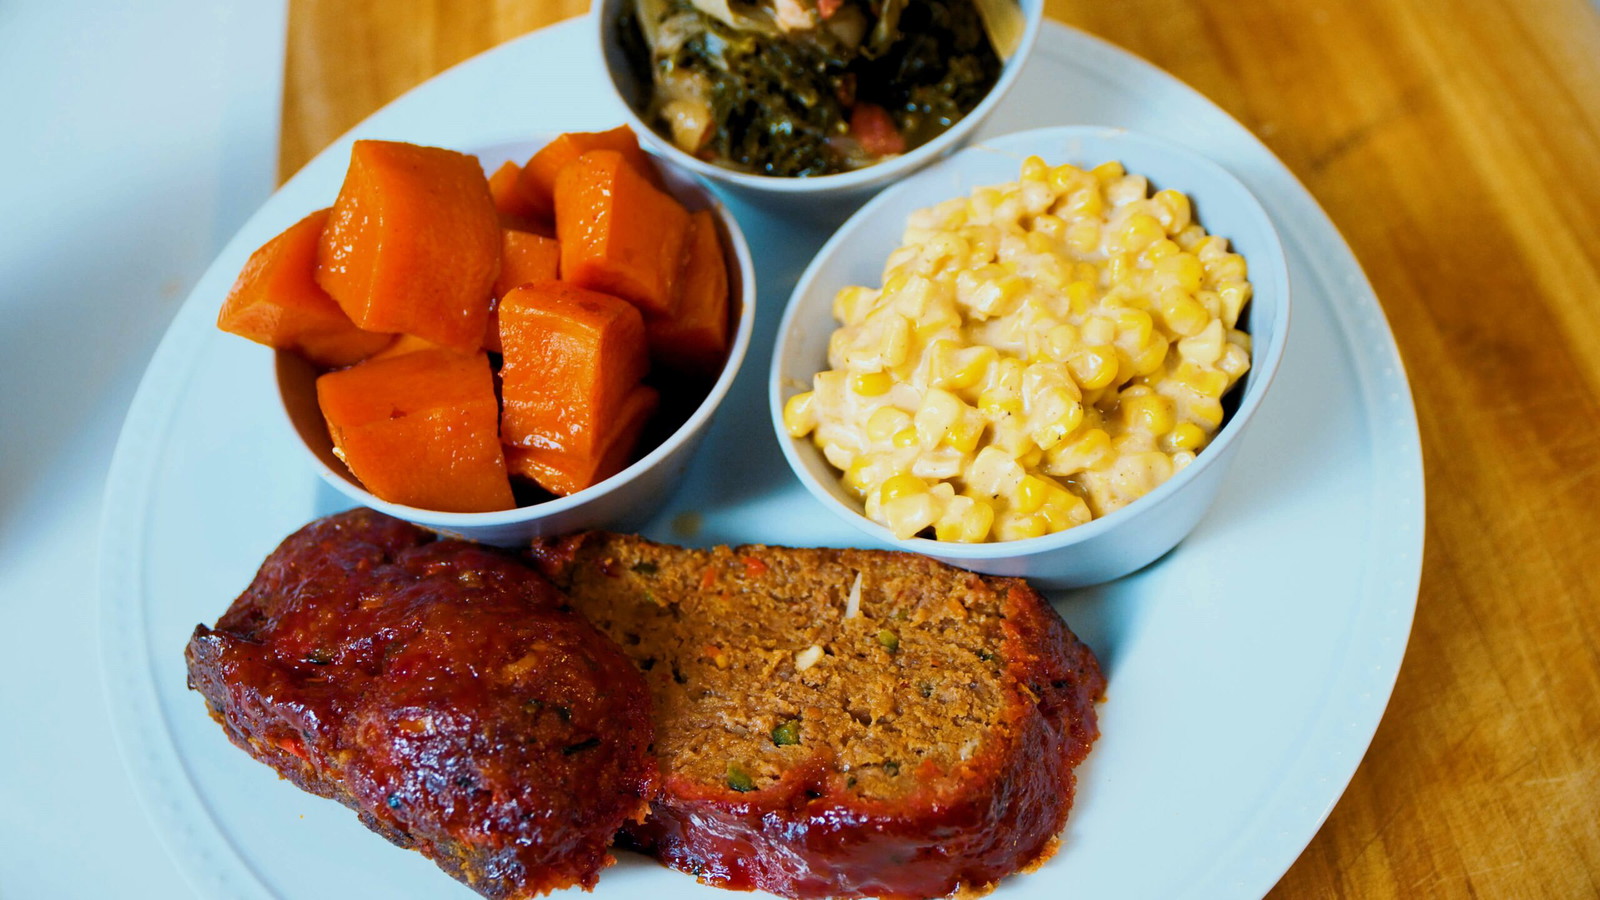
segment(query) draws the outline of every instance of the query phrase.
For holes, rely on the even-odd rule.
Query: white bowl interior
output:
[[[647,454],[607,480],[574,494],[508,510],[480,513],[447,513],[387,502],[366,491],[332,451],[332,442],[315,397],[315,370],[303,360],[286,352],[275,353],[275,369],[285,414],[323,480],[356,503],[458,537],[505,545],[520,543],[537,536],[605,524],[619,524],[646,516],[669,494],[673,479],[651,475],[656,470],[674,466],[681,468],[734,381],[751,341],[756,287],[753,262],[743,233],[730,211],[696,179],[657,160],[669,191],[691,211],[711,209],[716,217],[725,252],[730,300],[735,310],[730,351],[719,376],[685,422]],[[530,140],[473,151],[488,173],[510,160],[520,164],[556,135],[552,133]]]
[[[746,197],[807,195],[858,199],[867,192],[908,174],[964,146],[1014,83],[1036,41],[1043,16],[1043,0],[1017,0],[1027,23],[1017,51],[1005,61],[996,84],[972,111],[939,136],[903,155],[851,172],[802,178],[755,175],[722,167],[685,153],[642,118],[647,96],[645,86],[625,54],[619,36],[619,11],[635,0],[599,0],[594,17],[601,55],[609,81],[621,101],[630,125],[655,152],[698,175],[733,187]]]
[[[1083,544],[1180,492],[1217,460],[1233,455],[1224,451],[1237,439],[1261,401],[1281,359],[1288,331],[1289,289],[1287,266],[1278,235],[1264,209],[1241,183],[1212,161],[1166,140],[1114,128],[1071,126],[1015,133],[985,141],[916,174],[876,197],[839,229],[800,278],[780,325],[769,387],[771,411],[780,446],[805,487],[834,512],[884,543],[946,559],[998,561]],[[838,323],[832,318],[831,303],[838,290],[849,285],[880,286],[885,259],[899,244],[908,215],[948,198],[968,195],[973,188],[1018,180],[1023,159],[1036,154],[1052,165],[1068,162],[1084,167],[1120,160],[1128,172],[1148,176],[1153,189],[1174,188],[1190,196],[1196,218],[1210,233],[1226,237],[1247,262],[1255,294],[1242,319],[1253,338],[1252,367],[1230,397],[1238,404],[1214,440],[1191,464],[1147,496],[1105,517],[1058,533],[1019,541],[964,544],[921,539],[899,540],[886,528],[869,520],[810,439],[792,439],[782,426],[782,406],[792,395],[810,389],[813,374],[827,368],[827,342]]]

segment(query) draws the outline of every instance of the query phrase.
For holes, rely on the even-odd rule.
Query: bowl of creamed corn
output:
[[[1119,129],[1073,126],[1023,132],[985,141],[896,185],[862,208],[825,245],[799,280],[779,328],[769,388],[773,419],[784,454],[805,486],[827,507],[882,543],[986,573],[1025,576],[1051,588],[1093,584],[1131,573],[1172,549],[1204,516],[1283,356],[1289,320],[1289,279],[1282,246],[1270,219],[1248,189],[1218,164],[1170,141]]]

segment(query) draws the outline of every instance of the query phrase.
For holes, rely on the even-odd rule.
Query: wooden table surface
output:
[[[1347,238],[1371,280],[1394,329],[1416,396],[1427,475],[1428,542],[1412,640],[1389,707],[1365,760],[1327,822],[1271,897],[1600,896],[1600,406],[1600,12],[1587,0],[1364,0],[1122,0],[1047,0],[1048,15],[1126,47],[1196,87],[1260,136],[1314,194]],[[527,31],[586,11],[585,0],[292,0],[280,170],[286,175],[375,109],[443,68]]]

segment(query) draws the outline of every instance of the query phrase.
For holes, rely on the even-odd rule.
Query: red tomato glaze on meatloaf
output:
[[[1105,685],[1096,660],[1042,597],[1020,580],[980,576],[906,553],[755,547],[686,550],[619,535],[591,534],[534,547],[534,556],[582,612],[636,661],[651,688],[663,785],[644,824],[628,826],[628,836],[666,863],[719,887],[763,890],[793,898],[848,897],[922,898],[985,891],[1012,873],[1037,865],[1053,853],[1073,798],[1075,768],[1097,736],[1095,705]]]
[[[213,629],[198,626],[187,648],[189,680],[234,743],[305,790],[351,806],[364,824],[401,846],[418,850],[456,878],[490,899],[525,898],[564,886],[593,886],[600,869],[613,861],[607,848],[624,820],[642,817],[655,779],[647,691],[637,671],[613,645],[566,606],[564,597],[540,575],[506,554],[435,535],[371,511],[357,510],[313,522],[284,541]]]

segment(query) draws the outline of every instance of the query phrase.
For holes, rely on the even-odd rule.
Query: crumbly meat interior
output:
[[[577,608],[624,649],[644,672],[654,700],[657,756],[666,773],[741,791],[765,788],[795,766],[824,766],[830,788],[870,799],[893,800],[932,788],[989,741],[1005,740],[1003,594],[979,576],[893,555],[854,551],[747,548],[688,551],[619,536],[582,547],[567,590]]]

